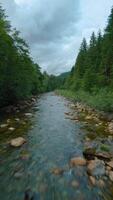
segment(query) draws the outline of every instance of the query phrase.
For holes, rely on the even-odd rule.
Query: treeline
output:
[[[34,63],[31,57],[30,56],[29,48],[26,42],[20,37],[20,32],[15,29],[12,28],[10,23],[7,19],[4,9],[0,5],[0,107],[15,103],[17,101],[29,98],[33,95],[35,95],[46,90],[45,81],[45,75],[41,73],[39,65]]]
[[[72,91],[76,93],[78,98],[85,101],[88,102],[94,106],[98,108],[104,109],[107,110],[113,110],[113,9],[112,7],[111,12],[111,13],[108,19],[108,22],[103,34],[102,34],[100,30],[97,35],[93,32],[91,36],[90,41],[88,44],[85,38],[84,38],[80,47],[78,55],[76,61],[75,65],[73,66],[69,76],[68,77],[64,85],[64,88]],[[92,96],[91,100],[89,100],[91,96],[92,94]]]
[[[77,90],[82,89],[86,91],[90,91],[91,92],[95,90],[99,90],[101,88],[106,88],[113,89],[113,9],[112,7],[111,13],[109,17],[107,27],[106,27],[103,35],[102,35],[100,30],[97,36],[96,36],[94,32],[93,32],[91,36],[89,46],[87,43],[86,39],[84,38],[82,42],[76,62],[73,68],[72,68],[70,76],[69,76],[66,84],[67,88],[68,86],[72,89]]]

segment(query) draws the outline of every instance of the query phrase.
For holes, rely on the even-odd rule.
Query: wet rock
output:
[[[109,174],[109,178],[113,183],[113,171],[110,171]]]
[[[46,193],[48,189],[48,185],[46,184],[40,184],[39,188],[39,192],[42,193]]]
[[[14,131],[16,129],[13,127],[9,127],[10,132],[11,131]]]
[[[19,147],[23,145],[26,141],[23,137],[19,137],[14,139],[13,138],[10,142],[10,145],[14,147]]]
[[[92,176],[101,176],[105,175],[105,163],[101,160],[95,159],[97,160],[93,160],[89,161],[88,165],[87,166],[87,170],[88,174],[90,174]]]
[[[55,175],[62,175],[64,172],[64,170],[59,168],[56,168],[52,170],[52,173]]]
[[[81,157],[76,157],[78,158],[72,158],[70,162],[70,165],[73,166],[85,166],[86,164],[86,160],[85,159]]]
[[[71,183],[71,185],[74,189],[75,188],[79,187],[79,182],[78,182],[75,180],[74,179]]]
[[[94,186],[96,185],[96,181],[95,177],[91,176],[89,176],[90,183]]]
[[[9,125],[7,124],[2,124],[1,123],[0,128],[5,128]]]

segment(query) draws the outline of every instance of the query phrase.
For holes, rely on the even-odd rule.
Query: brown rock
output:
[[[101,179],[97,181],[97,186],[101,188],[105,187],[105,182]]]
[[[90,174],[92,176],[101,176],[105,174],[105,165],[103,161],[96,159],[97,160],[93,160],[89,161],[88,165],[87,166],[87,170],[88,174]]]
[[[86,165],[86,160],[85,159],[81,157],[76,157],[78,158],[72,158],[70,162],[71,166],[82,166]]]
[[[92,185],[95,186],[96,185],[96,181],[95,177],[91,176],[89,176],[89,179]]]
[[[112,168],[113,168],[113,160],[109,161],[111,162],[107,162],[107,165]]]
[[[62,175],[64,172],[64,170],[59,168],[56,168],[52,170],[52,173],[55,175]]]
[[[109,178],[113,183],[113,171],[110,171],[109,174]]]

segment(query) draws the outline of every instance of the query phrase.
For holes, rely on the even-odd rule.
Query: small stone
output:
[[[87,115],[85,119],[88,120],[92,120],[92,116],[88,115],[88,117]]]
[[[85,159],[81,157],[76,157],[78,158],[72,158],[70,162],[71,166],[82,166],[86,165],[86,160]]]
[[[79,183],[77,181],[73,180],[71,183],[72,187],[75,188],[79,187]]]
[[[0,128],[5,128],[9,125],[7,124],[2,124],[1,123]]]
[[[105,187],[105,182],[101,179],[97,181],[97,186],[101,188]]]
[[[33,116],[32,113],[25,113],[25,116],[28,117],[32,117]]]
[[[19,137],[14,139],[13,138],[10,142],[10,145],[14,147],[19,147],[23,145],[26,141],[23,137]]]
[[[16,129],[14,127],[10,127],[9,129],[10,131],[14,131]]]
[[[91,176],[89,176],[89,179],[92,185],[95,186],[96,185],[96,181],[95,177]]]
[[[22,177],[23,175],[23,173],[19,172],[18,172],[14,174],[14,177],[18,179]]]
[[[55,175],[62,175],[64,172],[64,170],[59,168],[56,168],[52,170],[52,173]]]
[[[15,121],[19,122],[21,120],[19,118],[15,118]]]

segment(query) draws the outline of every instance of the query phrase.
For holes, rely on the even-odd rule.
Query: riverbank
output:
[[[106,113],[113,113],[113,92],[105,90],[100,90],[99,92],[90,94],[90,93],[82,91],[72,92],[74,91],[68,90],[59,90],[58,89],[57,94],[63,95],[62,96],[66,97],[71,100],[75,102],[81,102],[81,103],[86,105],[98,111],[102,111]]]
[[[79,103],[75,104],[60,96],[56,95],[53,93],[47,93],[42,95],[41,95],[37,102],[29,109],[23,112],[17,113],[6,117],[5,121],[0,123],[1,127],[0,128],[0,175],[2,179],[0,193],[0,199],[8,200],[12,199],[13,200],[25,199],[25,197],[27,190],[34,199],[37,194],[37,198],[41,198],[45,200],[50,199],[58,200],[67,199],[76,199],[93,200],[97,199],[100,200],[107,199],[112,200],[113,172],[112,162],[113,158],[113,135],[103,131],[103,127],[107,127],[107,122],[93,115],[89,116],[87,113],[80,110],[83,109]]]
[[[80,96],[79,93],[75,94],[74,92],[65,90],[58,90],[60,91],[56,91],[56,93],[63,96],[67,98],[73,102],[74,102],[75,107],[79,113],[82,117],[82,119],[85,119],[91,121],[101,121],[101,122],[103,125],[102,132],[108,132],[109,134],[113,134],[113,112],[107,112],[104,108],[102,111],[102,106],[101,104],[101,109],[96,109],[96,106],[93,106],[93,104],[88,103],[91,102],[91,98],[94,98],[87,95],[86,95],[84,99],[83,94],[82,92]],[[100,99],[97,99],[97,105],[99,100]],[[107,95],[106,97],[106,102],[107,100]],[[113,105],[112,103],[112,99],[111,102],[112,106]],[[82,98],[83,96],[83,100]],[[107,104],[106,105],[107,107]]]

